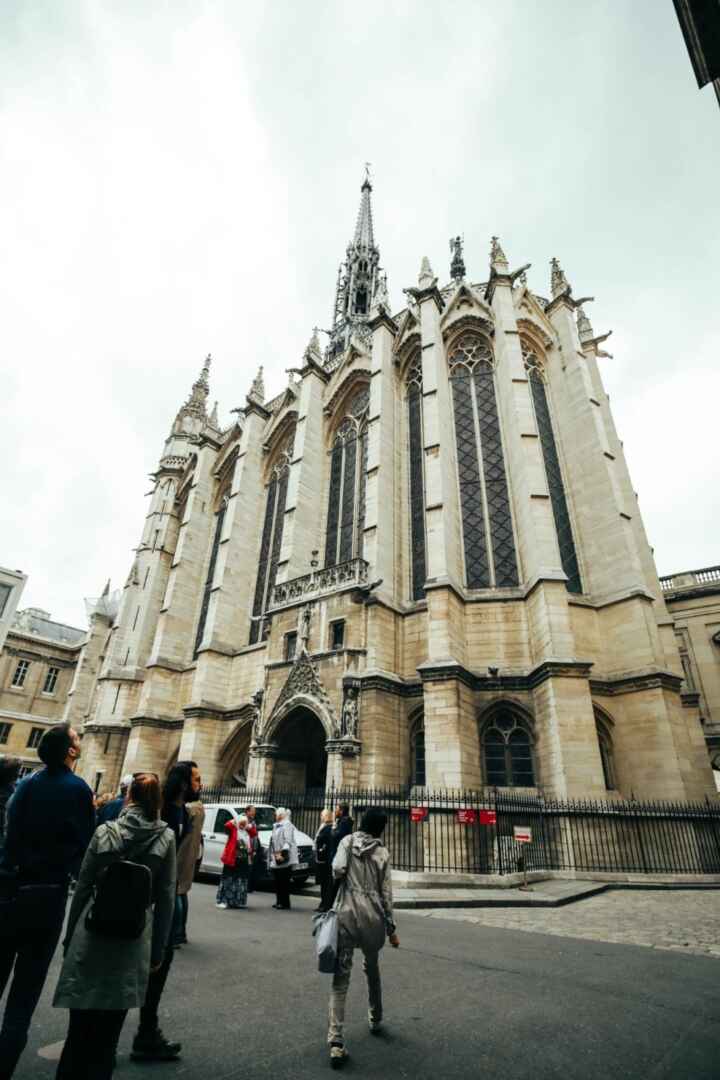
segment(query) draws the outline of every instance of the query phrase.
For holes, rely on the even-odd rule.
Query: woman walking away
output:
[[[320,826],[316,834],[314,843],[316,863],[315,879],[321,888],[321,899],[317,911],[326,913],[332,905],[334,889],[331,862],[332,833],[333,813],[328,808],[321,812]]]
[[[126,808],[117,820],[98,827],[86,852],[70,909],[64,946],[65,956],[53,1002],[54,1006],[71,1010],[68,1032],[55,1080],[105,1080],[113,1075],[117,1044],[128,1009],[143,1005],[150,971],[160,967],[171,928],[175,895],[176,859],[173,833],[160,818],[161,795],[157,776],[147,773],[134,776]]]
[[[268,868],[274,875],[276,898],[275,909],[289,910],[291,906],[290,899],[290,890],[292,873],[299,861],[294,827],[290,820],[290,810],[281,807],[277,809],[275,822],[268,847],[267,862]]]
[[[225,827],[229,834],[221,859],[224,867],[216,898],[216,906],[221,909],[247,909],[248,886],[251,870],[253,855],[252,839],[247,828],[249,819],[243,814],[237,821],[231,820],[226,823]]]
[[[378,1033],[382,1020],[382,992],[379,965],[379,954],[386,937],[394,948],[399,946],[393,915],[390,856],[380,838],[387,822],[387,815],[377,807],[364,813],[359,831],[343,838],[333,862],[333,873],[340,886],[335,904],[338,923],[338,954],[330,998],[328,1039],[331,1066],[336,1069],[343,1065],[348,1056],[343,1037],[346,998],[350,982],[354,948],[360,948],[363,953],[363,967],[367,980],[369,1004],[368,1020],[371,1033]]]

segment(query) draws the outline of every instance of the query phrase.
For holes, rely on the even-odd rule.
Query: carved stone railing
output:
[[[359,586],[367,583],[369,565],[363,558],[357,558],[274,585],[269,611],[353,586]]]
[[[720,565],[697,570],[684,572],[659,578],[663,593],[667,593],[705,587],[715,585],[720,586]]]

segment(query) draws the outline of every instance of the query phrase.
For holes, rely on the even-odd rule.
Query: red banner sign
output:
[[[475,824],[478,815],[474,809],[457,809],[457,822],[461,824]]]
[[[428,807],[411,807],[410,814],[411,822],[421,822],[427,819],[428,815]]]
[[[479,813],[479,821],[481,825],[496,825],[496,812],[493,810],[485,810],[481,809]]]

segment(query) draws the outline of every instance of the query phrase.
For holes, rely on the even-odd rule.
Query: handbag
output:
[[[316,951],[318,962],[318,969],[320,973],[334,974],[336,966],[338,951],[338,929],[337,912],[331,908],[328,912],[314,914],[313,919],[314,925],[312,933],[316,940]]]

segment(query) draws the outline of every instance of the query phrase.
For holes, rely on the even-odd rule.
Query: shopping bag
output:
[[[313,920],[314,924],[313,935],[316,940],[316,950],[318,961],[318,970],[322,973],[332,974],[335,970],[337,958],[338,944],[338,936],[337,913],[332,909],[326,912],[314,915]]]

